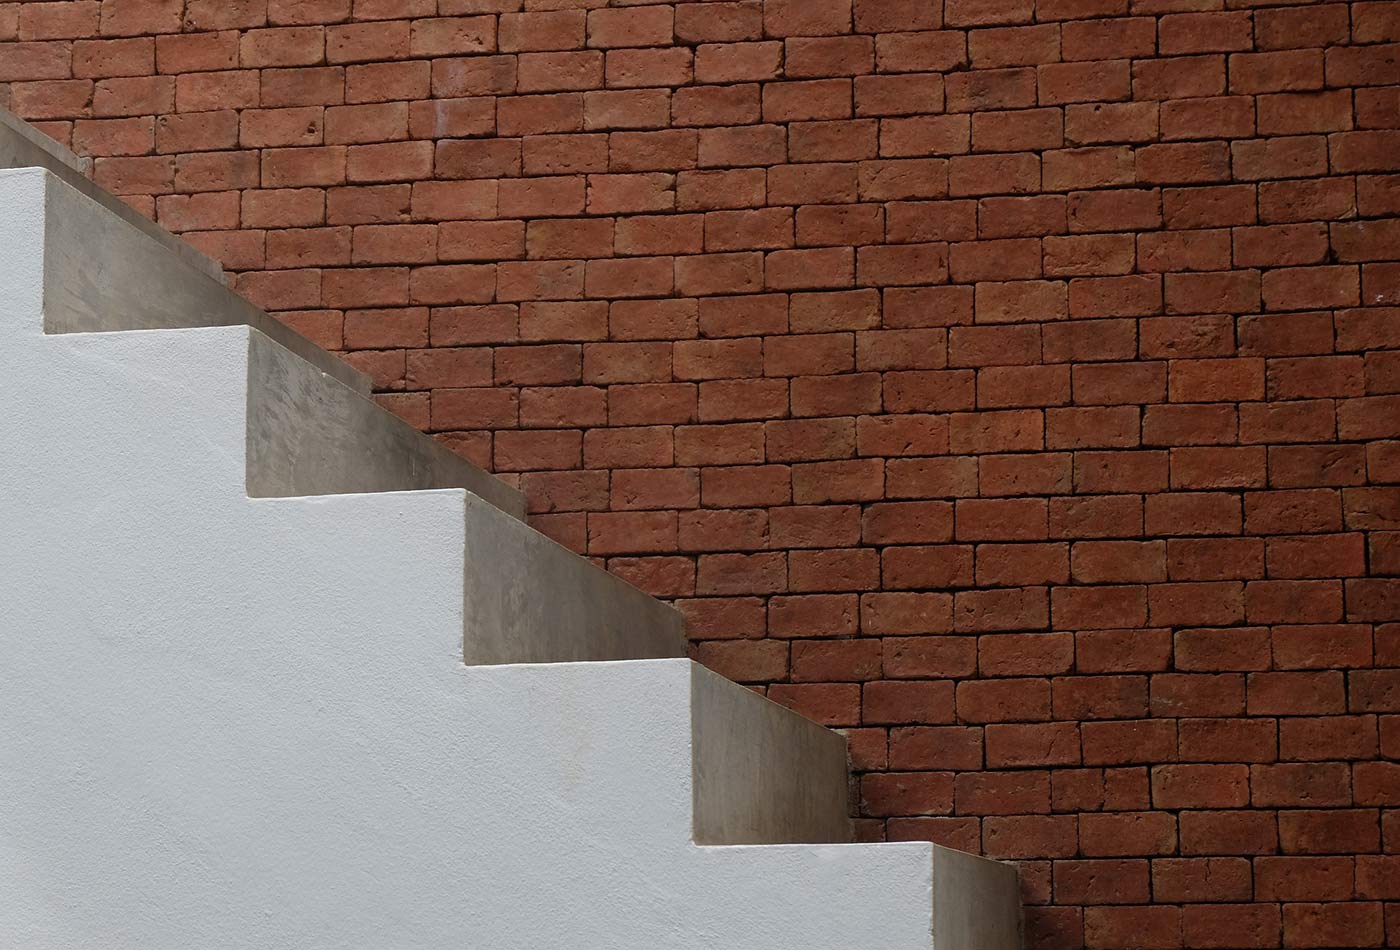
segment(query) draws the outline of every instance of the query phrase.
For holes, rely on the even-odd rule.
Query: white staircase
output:
[[[518,494],[375,406],[360,377],[226,290],[212,264],[72,176],[72,160],[10,119],[0,124],[0,164],[33,165],[0,172],[0,447],[0,946],[40,950],[443,950],[1010,950],[1019,946],[1019,899],[1014,868],[925,843],[851,845],[844,739],[687,661],[679,614],[527,528]]]

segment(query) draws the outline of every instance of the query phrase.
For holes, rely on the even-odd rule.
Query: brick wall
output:
[[[96,180],[226,262],[244,293],[375,376],[385,404],[527,491],[538,527],[686,610],[701,660],[851,734],[865,838],[926,838],[1022,862],[1034,948],[1359,947],[1399,944],[1400,853],[1400,679],[1400,2],[1276,4],[1237,0],[826,0],[659,3],[597,0],[198,0],[73,0],[0,4],[0,89],[13,109],[95,161]]]

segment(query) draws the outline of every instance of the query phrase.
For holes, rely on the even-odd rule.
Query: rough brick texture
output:
[[[242,292],[374,376],[386,406],[525,489],[537,526],[688,613],[699,659],[851,735],[865,838],[928,838],[1022,864],[1032,948],[1400,947],[1400,754],[1400,3],[1245,0],[612,0],[76,0],[0,4],[0,89],[11,108],[94,160],[95,179],[226,263]]]

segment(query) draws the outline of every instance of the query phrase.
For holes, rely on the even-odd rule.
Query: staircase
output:
[[[376,406],[364,378],[228,291],[217,266],[86,182],[76,159],[7,115],[0,129],[0,366],[5,396],[0,441],[0,946],[40,950],[281,950],[442,950],[1010,950],[1021,945],[1015,869],[926,843],[851,844],[844,739],[688,661],[680,615],[525,526],[520,495]]]

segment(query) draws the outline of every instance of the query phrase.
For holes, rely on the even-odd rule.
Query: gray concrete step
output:
[[[472,494],[465,495],[463,534],[465,541],[462,660],[469,666],[480,666],[685,657],[687,651],[684,618],[678,611],[560,545]]]
[[[0,169],[40,167],[45,169],[165,247],[192,267],[214,280],[223,282],[224,274],[221,264],[137,212],[124,202],[92,182],[88,176],[91,160],[82,158],[6,110],[0,108]]]
[[[151,237],[44,168],[0,170],[0,184],[15,195],[9,211],[34,219],[5,221],[11,241],[37,234],[42,255],[41,280],[26,289],[43,315],[43,332],[53,334],[230,326],[250,326],[247,491],[254,497],[462,488],[472,491],[516,518],[524,518],[524,501],[519,492],[452,452],[373,402],[368,378],[276,321]]]
[[[692,836],[697,845],[813,843],[841,843],[851,841],[848,753],[844,737],[697,664],[689,663],[693,798]]]
[[[0,169],[0,176],[45,174],[47,181],[43,220],[45,267],[43,311],[46,332],[54,333],[244,325],[252,326],[347,386],[366,394],[371,391],[368,378],[243,299],[172,246],[173,235],[166,241],[113,210],[108,201],[96,200],[48,168]]]
[[[525,518],[525,501],[520,492],[441,445],[361,393],[328,376],[282,344],[254,329],[249,334],[247,413],[247,493],[253,498],[458,488],[466,489],[518,520]]]

